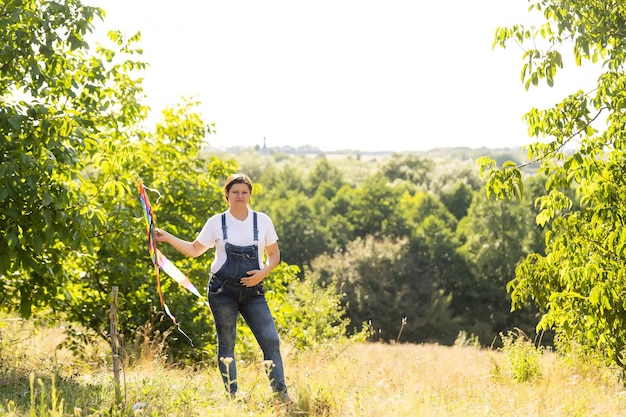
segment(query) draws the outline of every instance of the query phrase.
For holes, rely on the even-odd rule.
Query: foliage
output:
[[[397,235],[398,231],[403,229],[402,224],[403,220],[397,213],[396,209],[396,204],[403,192],[402,186],[392,187],[387,186],[385,179],[379,176],[373,175],[366,179],[363,184],[351,193],[350,202],[346,215],[352,226],[356,237],[364,237],[370,235],[378,237],[391,236]]]
[[[506,334],[500,333],[503,344],[502,350],[507,360],[513,380],[517,382],[530,382],[540,377],[542,373],[541,366],[541,359],[542,349],[535,346],[531,340],[522,332],[518,330],[517,332],[508,331]]]
[[[313,264],[312,280],[325,288],[334,288],[346,295],[343,304],[346,309],[346,316],[354,326],[367,323],[376,331],[376,337],[384,341],[395,340],[402,328],[403,340],[417,341],[434,340],[446,333],[456,334],[458,331],[449,315],[449,300],[434,289],[434,277],[423,267],[419,256],[413,256],[408,240],[393,241],[386,239],[379,241],[370,236],[350,243],[344,252],[336,252],[333,256],[325,255],[316,258]]]
[[[98,46],[93,55],[83,37],[90,29],[93,18],[103,12],[74,3],[14,2],[0,13],[6,50],[16,55],[2,67],[2,97],[7,99],[0,118],[2,145],[1,224],[3,231],[1,265],[3,307],[10,310],[20,306],[21,315],[53,310],[69,321],[64,347],[83,354],[95,335],[106,341],[109,336],[108,296],[113,286],[119,286],[120,330],[128,348],[147,349],[159,357],[170,354],[180,359],[201,361],[216,343],[208,308],[162,273],[163,300],[198,348],[193,348],[162,311],[154,280],[155,276],[146,246],[145,226],[137,189],[139,176],[148,189],[157,225],[191,241],[209,216],[227,207],[221,188],[224,179],[239,168],[233,160],[220,160],[202,151],[214,127],[204,122],[193,99],[183,99],[179,105],[165,108],[153,132],[141,126],[148,110],[142,105],[141,79],[132,77],[146,65],[132,59],[142,51],[136,47],[139,35],[126,39],[114,31],[110,35],[111,46]],[[297,283],[290,297],[290,285],[299,269],[283,265],[268,281],[268,296],[283,334],[290,336],[299,349],[345,334],[346,321],[340,316],[339,295],[328,290],[319,294],[306,281]],[[201,290],[208,277],[207,258],[187,259],[165,244],[161,249]],[[306,190],[298,175],[284,175],[285,186],[275,190]],[[243,348],[254,344],[253,336],[240,327]],[[281,231],[297,245],[297,237],[306,235],[296,228],[291,236],[286,229]],[[325,242],[318,232],[302,245],[310,248],[313,241]],[[321,168],[330,184],[335,180],[332,169]],[[269,193],[259,184],[255,190],[255,199]],[[294,226],[308,227],[306,210],[302,221]],[[308,203],[305,199],[293,214],[301,212]],[[138,359],[146,352],[133,352]]]
[[[610,195],[603,216],[620,215],[620,165],[615,157],[604,157],[569,177],[552,173],[585,167],[582,156],[543,167],[541,180],[523,183],[533,197],[542,195],[544,183],[553,191],[535,207],[530,199],[509,207],[476,197],[481,187],[465,153],[458,159],[405,155],[379,156],[364,162],[361,155],[331,160],[322,154],[290,156],[263,148],[243,153],[240,161],[220,157],[208,147],[207,138],[215,129],[197,111],[199,103],[191,97],[163,110],[154,130],[143,126],[146,116],[140,74],[147,64],[139,61],[138,35],[126,39],[118,33],[110,33],[110,45],[91,48],[83,39],[102,12],[71,1],[60,4],[39,1],[8,3],[0,14],[6,62],[0,69],[1,98],[0,222],[3,232],[0,242],[0,299],[5,310],[68,318],[68,333],[76,337],[65,346],[77,348],[87,345],[91,335],[108,338],[107,295],[116,284],[125,303],[120,319],[125,339],[134,346],[151,337],[155,351],[192,361],[204,361],[203,349],[193,349],[162,312],[145,241],[143,215],[136,189],[139,176],[148,187],[159,226],[191,241],[209,216],[226,208],[220,185],[229,174],[243,169],[256,180],[252,206],[273,216],[280,239],[284,264],[268,283],[281,333],[299,347],[325,342],[353,327],[375,325],[384,341],[406,341],[434,340],[451,344],[462,329],[485,338],[518,323],[519,315],[510,315],[504,285],[511,277],[514,264],[533,251],[542,260],[544,231],[550,231],[548,242],[569,238],[554,218],[563,207],[572,215],[561,217],[573,236],[591,241],[579,250],[589,251],[596,235],[575,229],[600,217],[582,213],[602,195]],[[163,275],[164,300],[196,345],[209,350],[216,342],[207,307]],[[165,245],[162,249],[203,293],[211,254],[190,260]],[[489,192],[523,191],[521,176],[516,161],[490,173]],[[591,306],[616,311],[611,287],[607,284],[590,296]],[[517,307],[529,304],[523,289],[539,294],[530,283],[520,281],[512,295]],[[598,188],[578,180],[595,170],[615,181]],[[508,189],[497,181],[499,171],[519,179],[519,186]],[[602,231],[611,237],[617,255],[622,245],[618,226]],[[592,189],[597,197],[577,199],[569,184],[572,179],[581,194]],[[536,112],[528,117],[534,126],[547,126],[538,118],[555,116]],[[241,325],[243,347],[254,346],[254,340]],[[502,252],[485,250],[485,243],[507,249]],[[553,274],[534,274],[552,285]],[[607,312],[606,329],[617,322]],[[542,224],[530,227],[528,220],[536,216]],[[616,262],[598,257],[596,264]],[[559,319],[546,314],[544,323]],[[513,33],[497,32],[501,40]],[[485,169],[496,164],[484,159]]]
[[[462,243],[456,251],[465,261],[470,274],[460,275],[452,282],[454,293],[464,295],[455,299],[454,307],[458,315],[465,310],[465,316],[471,320],[465,329],[478,335],[481,340],[488,342],[496,339],[498,334],[514,327],[520,328],[531,334],[536,321],[537,309],[527,305],[515,312],[510,313],[511,298],[506,289],[506,284],[514,278],[517,265],[535,248],[536,236],[538,232],[536,226],[526,220],[533,217],[530,204],[526,199],[522,201],[513,201],[488,199],[484,193],[477,193],[466,217],[461,220],[456,232],[457,238]]]
[[[543,110],[533,108],[524,116],[530,136],[545,140],[528,145],[529,160],[540,164],[539,172],[547,177],[547,194],[536,201],[540,209],[536,223],[552,227],[546,237],[546,254],[530,254],[520,265],[510,286],[514,308],[518,308],[528,300],[532,300],[544,313],[538,325],[539,329],[554,328],[561,337],[593,350],[597,348],[605,352],[607,360],[625,369],[626,337],[626,312],[622,295],[625,290],[623,261],[626,238],[623,219],[626,214],[624,171],[626,164],[625,72],[626,38],[624,31],[626,20],[626,5],[619,0],[599,1],[574,0],[566,2],[546,0],[531,5],[531,10],[542,12],[546,22],[537,28],[518,25],[497,30],[494,45],[504,46],[513,40],[525,48],[523,56],[525,61],[521,76],[527,89],[544,81],[552,85],[558,70],[564,66],[560,48],[571,47],[577,66],[588,60],[593,64],[601,63],[604,71],[597,79],[597,85],[588,91],[576,91],[551,108]],[[489,158],[483,158],[480,162],[488,193],[499,198],[519,196],[522,190],[519,165],[507,162],[498,168]],[[576,207],[567,192],[575,188],[580,200],[580,207]]]
[[[457,290],[457,283],[462,282],[468,273],[468,268],[466,262],[457,252],[458,242],[454,234],[454,228],[447,224],[444,219],[454,219],[448,212],[446,216],[436,216],[437,211],[433,211],[425,217],[423,221],[417,225],[410,238],[410,255],[418,267],[412,272],[424,281],[424,285],[432,286],[424,328],[421,332],[413,335],[414,339],[419,334],[428,341],[436,340],[445,344],[452,344],[461,329],[470,327],[467,321],[472,322],[475,318],[460,307],[466,304],[467,294]],[[490,299],[490,304],[496,301]],[[439,204],[440,210],[444,206]]]
[[[289,264],[307,266],[313,257],[324,252],[328,249],[326,243],[326,237],[316,221],[316,217],[310,200],[304,194],[290,191],[283,193],[283,198],[273,198],[272,192],[260,199],[257,206],[259,210],[264,211],[276,220],[276,229],[280,239],[280,247],[282,259]],[[288,223],[279,219],[289,219]]]
[[[482,184],[478,175],[474,161],[465,161],[458,159],[446,158],[437,161],[435,170],[431,173],[431,178],[430,191],[438,197],[448,210],[452,214],[459,220],[466,216],[474,194],[482,188]]]
[[[93,20],[102,15],[102,11],[73,0],[62,3],[34,1],[5,3],[0,12],[0,39],[3,45],[0,73],[0,96],[3,102],[0,113],[0,227],[2,234],[0,241],[0,298],[4,306],[20,310],[25,317],[30,316],[32,305],[49,304],[64,286],[67,274],[62,261],[70,251],[85,250],[90,238],[105,227],[106,215],[89,203],[95,196],[80,189],[85,161],[97,153],[99,144],[115,146],[106,134],[116,123],[117,116],[123,114],[129,119],[138,119],[146,110],[132,100],[126,102],[118,99],[131,92],[131,97],[139,92],[119,66],[105,67],[106,53],[90,57],[84,37],[91,30]],[[144,67],[141,62],[128,62],[127,69]]]
[[[332,199],[340,188],[346,184],[342,173],[339,168],[330,162],[326,157],[320,158],[306,178],[306,193],[308,197],[321,196],[328,200]]]
[[[536,211],[530,199],[512,208],[504,205],[500,208],[503,222],[494,222],[495,215],[486,208],[490,204],[481,192],[477,172],[469,171],[469,164],[442,160],[436,163],[413,157],[396,156],[391,162],[402,166],[418,161],[434,168],[424,179],[433,191],[400,177],[391,181],[379,172],[362,179],[360,186],[351,186],[342,181],[345,174],[331,169],[327,158],[319,158],[310,170],[301,171],[290,164],[272,168],[262,176],[264,192],[255,198],[255,204],[272,215],[282,240],[281,252],[285,260],[311,270],[313,281],[326,285],[332,282],[337,292],[345,295],[342,304],[354,327],[368,322],[377,329],[379,338],[388,341],[395,340],[402,318],[408,316],[402,340],[411,342],[434,340],[448,344],[453,343],[460,329],[465,329],[489,344],[498,334],[514,325],[529,330],[535,318],[536,310],[510,314],[510,299],[504,286],[514,275],[515,266],[533,248],[542,249],[543,229],[528,222]],[[379,282],[381,274],[386,276],[389,284],[398,288],[420,286],[426,294],[419,307],[413,304],[420,297],[410,293],[400,297],[409,305],[403,313],[389,318],[389,311],[372,311],[368,300],[377,300],[381,304],[398,304],[396,290],[385,291]],[[396,239],[398,246],[369,251],[378,244],[385,248],[385,238]],[[284,179],[302,178],[294,189],[289,189]],[[511,248],[504,252],[484,249],[491,244]],[[303,185],[317,177],[315,192]],[[531,190],[541,189],[541,182],[529,181]],[[387,258],[390,265],[369,268]],[[455,190],[459,190],[460,203],[454,203]],[[402,255],[413,260],[409,262],[395,260]],[[363,262],[363,267],[354,268],[354,261]],[[382,255],[386,249],[395,254]],[[501,264],[505,252],[506,266]],[[356,301],[358,292],[363,295]]]
[[[266,294],[270,308],[279,333],[287,345],[298,350],[308,350],[331,344],[342,345],[358,339],[359,335],[347,338],[347,329],[349,322],[344,316],[345,312],[341,304],[342,294],[335,291],[333,287],[320,288],[306,275],[304,279],[299,279],[300,272],[298,267],[281,262],[265,280]],[[254,358],[259,356],[258,343],[249,328],[241,321],[238,330],[238,349],[242,358]]]
[[[346,335],[350,321],[345,318],[345,310],[341,303],[343,295],[332,285],[324,287],[317,285],[310,279],[292,282],[286,301],[276,313],[275,318],[278,327],[284,329],[283,333],[291,345],[298,349],[310,349],[329,344],[340,344],[347,341]]]
[[[430,188],[430,174],[433,170],[434,166],[434,162],[432,159],[422,158],[416,155],[393,154],[390,159],[381,165],[380,172],[383,176],[391,182],[398,180],[406,181],[426,189]]]
[[[89,300],[105,300],[112,285],[118,285],[125,299],[123,323],[127,338],[150,321],[155,333],[165,334],[172,324],[169,318],[164,317],[156,290],[155,275],[146,246],[145,223],[137,189],[137,177],[141,176],[150,196],[157,226],[165,228],[180,236],[191,238],[206,219],[207,211],[216,212],[226,206],[221,191],[220,179],[236,169],[234,164],[215,160],[206,161],[196,157],[206,133],[211,131],[193,111],[198,103],[187,101],[176,108],[168,108],[163,111],[163,121],[157,125],[155,134],[144,133],[144,140],[134,142],[134,159],[127,164],[112,165],[91,177],[91,184],[97,185],[113,175],[123,185],[122,202],[116,202],[116,196],[101,192],[96,201],[110,212],[115,212],[115,229],[93,239],[94,252],[80,255],[76,260],[76,268],[81,272],[81,278],[68,286],[68,296],[61,300],[73,320],[86,327],[96,330],[104,337],[108,334],[107,313],[102,307],[103,301],[96,303]],[[161,274],[165,302],[197,346],[215,342],[215,337],[209,328],[209,310],[190,293],[183,290],[165,274]],[[160,249],[184,271],[196,285],[207,281],[206,262],[201,259],[185,259],[165,245]],[[175,331],[170,340],[176,351],[188,345],[187,339]],[[189,306],[182,310],[179,305]]]

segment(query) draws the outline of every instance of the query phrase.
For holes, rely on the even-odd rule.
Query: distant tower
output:
[[[262,153],[263,155],[267,155],[268,153],[266,145],[266,137],[264,137],[263,140],[263,146]]]

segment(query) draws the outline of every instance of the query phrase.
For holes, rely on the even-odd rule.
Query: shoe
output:
[[[293,402],[290,397],[286,389],[282,391],[275,391],[274,394],[275,399],[276,399],[283,403],[288,404],[292,403]]]
[[[243,392],[238,390],[238,391],[229,394],[232,401],[242,402],[246,400],[247,400],[248,396],[247,393]]]

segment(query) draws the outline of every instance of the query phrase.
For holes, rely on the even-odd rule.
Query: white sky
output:
[[[517,147],[532,142],[520,117],[532,107],[546,108],[580,88],[587,90],[593,86],[595,77],[567,62],[565,70],[557,75],[555,88],[542,87],[525,91],[520,80],[521,50],[514,46],[491,49],[496,27],[531,21],[527,0],[456,0],[423,2],[415,0],[178,0],[85,0],[88,4],[101,7],[108,13],[104,22],[97,22],[97,39],[104,41],[107,30],[119,29],[129,36],[141,31],[144,59],[151,64],[145,75],[144,87],[155,121],[164,107],[177,104],[182,96],[200,99],[204,121],[216,124],[217,134],[208,137],[210,144],[217,147],[262,145],[265,137],[267,146],[314,146],[324,150],[396,151],[425,150],[440,147]]]

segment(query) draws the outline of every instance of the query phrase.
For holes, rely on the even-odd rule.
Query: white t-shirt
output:
[[[225,242],[223,236],[221,217],[223,213],[219,213],[209,218],[198,235],[196,240],[208,248],[216,247],[215,257],[211,265],[211,273],[217,273],[226,260]],[[226,211],[226,222],[228,243],[238,246],[249,246],[254,244],[253,211],[248,207],[248,216],[242,221],[237,219],[231,214],[229,210]],[[277,243],[278,237],[273,224],[269,216],[261,212],[257,212],[258,242],[258,249],[259,269],[262,269],[262,265],[265,246]]]

